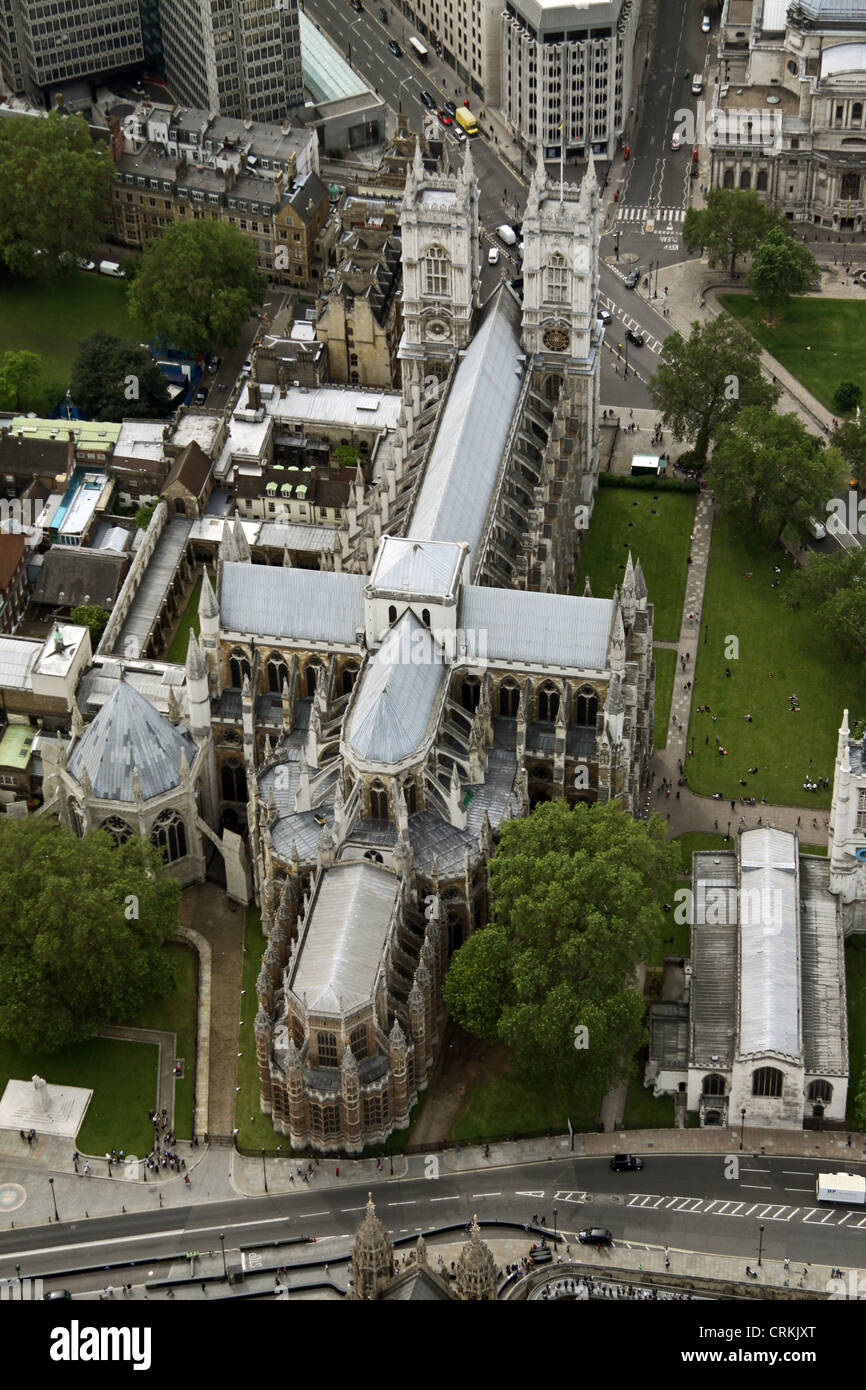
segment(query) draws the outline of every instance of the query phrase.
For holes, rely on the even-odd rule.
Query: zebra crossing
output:
[[[652,1210],[663,1209],[690,1214],[705,1214],[718,1217],[739,1218],[746,1217],[768,1221],[795,1222],[813,1225],[843,1225],[866,1231],[866,1217],[850,1210],[790,1206],[785,1204],[687,1197],[658,1196],[654,1194],[631,1194],[628,1207]]]
[[[617,221],[624,222],[644,222],[651,219],[656,222],[683,222],[685,217],[685,209],[681,207],[668,207],[656,208],[645,206],[620,206],[617,210]]]

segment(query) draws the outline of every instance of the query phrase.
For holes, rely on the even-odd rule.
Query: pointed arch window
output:
[[[477,676],[469,675],[463,681],[461,687],[461,704],[466,711],[474,712],[480,701],[480,693],[481,689],[480,680]]]
[[[439,246],[432,246],[427,252],[424,259],[424,294],[437,297],[451,297],[451,262],[443,248]]]
[[[247,799],[247,786],[245,769],[237,759],[229,759],[221,767],[221,780],[222,796],[224,801],[245,803]]]
[[[288,667],[284,659],[279,654],[273,653],[268,658],[267,666],[268,688],[271,693],[280,693],[284,682],[288,683],[289,675]]]
[[[354,664],[349,664],[344,669],[342,675],[342,690],[344,695],[350,694],[354,686],[358,673],[358,667]]]
[[[516,682],[510,679],[501,683],[499,694],[499,708],[501,717],[516,717],[518,711],[520,696],[519,688]]]
[[[388,611],[388,617],[389,625],[391,625],[397,621],[397,608],[395,604],[390,604]]]
[[[251,678],[251,668],[249,659],[242,650],[236,649],[231,652],[229,660],[230,676],[230,687],[235,688],[242,688],[245,678]]]
[[[306,681],[307,695],[311,698],[315,696],[317,685],[317,675],[318,671],[323,669],[321,662],[315,659],[309,661],[306,667]]]
[[[559,711],[560,697],[556,687],[549,682],[544,684],[539,692],[538,703],[538,718],[540,722],[555,722]]]
[[[411,776],[407,776],[403,781],[402,786],[408,815],[414,815],[417,809],[417,797],[416,784],[414,780]]]
[[[561,254],[557,253],[551,257],[545,271],[545,285],[544,300],[549,303],[563,304],[567,302],[568,288],[568,269],[566,260]]]
[[[370,813],[372,819],[383,820],[389,819],[388,795],[387,790],[382,782],[377,779],[370,786]]]
[[[598,707],[598,700],[595,691],[590,687],[584,687],[578,692],[576,709],[577,723],[578,727],[595,727],[597,721]]]
[[[172,863],[185,857],[187,853],[186,833],[183,820],[177,812],[169,810],[161,814],[155,822],[151,836],[151,843],[163,852],[167,862]]]
[[[131,826],[119,816],[110,816],[102,824],[101,828],[112,835],[117,845],[121,845],[131,838],[133,831]]]

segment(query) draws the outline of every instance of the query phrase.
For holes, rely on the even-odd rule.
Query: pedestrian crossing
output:
[[[791,1206],[786,1204],[700,1198],[661,1196],[653,1194],[631,1194],[628,1207],[654,1210],[663,1209],[690,1214],[705,1214],[718,1217],[738,1218],[749,1217],[760,1220],[803,1223],[813,1225],[843,1225],[866,1231],[866,1218],[850,1210],[842,1211],[838,1208],[817,1208],[806,1206]]]
[[[681,207],[663,207],[658,209],[644,205],[645,206],[619,206],[617,212],[617,221],[624,222],[644,222],[651,219],[656,222],[683,222],[685,217],[685,209]]]

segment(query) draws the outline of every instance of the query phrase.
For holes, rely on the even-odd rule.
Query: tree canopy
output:
[[[779,391],[762,377],[760,365],[760,348],[756,341],[728,315],[723,314],[705,324],[694,323],[688,340],[675,331],[665,339],[658,368],[648,382],[650,395],[665,424],[679,436],[694,441],[694,453],[701,462],[705,460],[711,442],[725,423],[745,406],[758,404],[768,410],[778,399]]]
[[[802,540],[807,534],[809,517],[826,518],[828,499],[836,493],[845,462],[835,449],[825,447],[822,440],[808,433],[797,415],[768,413],[764,407],[752,406],[743,409],[718,437],[709,467],[709,479],[720,504],[756,528],[768,543],[778,542],[786,526]]]
[[[563,798],[537,806],[529,817],[504,823],[490,870],[493,923],[475,934],[454,954],[445,985],[446,1003],[454,1019],[477,1036],[506,1043],[522,1075],[604,1091],[626,1074],[635,1052],[645,1042],[643,998],[635,985],[636,964],[647,956],[663,921],[660,896],[679,867],[678,851],[665,840],[665,823],[655,815],[647,822],[636,821],[615,803],[569,806]],[[585,1047],[577,1029],[587,1029]]]
[[[762,202],[755,190],[736,190],[715,188],[708,193],[705,208],[689,208],[684,219],[682,234],[684,244],[690,252],[705,249],[710,267],[726,267],[728,274],[734,275],[737,257],[753,252],[760,241],[777,221],[776,213]]]
[[[173,983],[172,967],[163,948],[178,926],[179,887],[166,873],[160,851],[134,836],[120,846],[104,831],[91,831],[82,839],[41,817],[0,821],[0,881],[3,885],[3,910],[0,916],[0,1034],[30,1052],[49,1052],[97,1034],[104,1025],[129,1018],[147,1001],[168,991]]]
[[[71,611],[70,618],[73,623],[87,627],[90,631],[92,647],[94,651],[109,620],[110,612],[95,604],[85,604],[74,607]]]
[[[42,391],[41,375],[42,371],[42,359],[40,354],[25,350],[12,351],[6,350],[0,362],[0,408],[18,412],[33,409],[41,399]]]
[[[266,291],[266,278],[258,272],[256,244],[234,227],[214,221],[204,220],[172,225],[145,250],[140,272],[127,293],[131,311],[144,325],[149,336],[195,355],[217,346],[232,346],[238,341],[242,327]]]
[[[830,442],[842,454],[851,475],[861,487],[866,485],[866,431],[858,420],[848,420],[840,422],[830,437]]]
[[[81,341],[73,368],[70,390],[73,401],[89,419],[118,422],[128,418],[160,418],[170,414],[171,404],[165,377],[146,349],[103,330],[98,330]]]
[[[46,119],[11,115],[0,123],[0,257],[12,273],[27,278],[46,278],[61,272],[71,257],[88,257],[103,237],[114,171],[108,148],[94,144],[87,122],[81,117],[52,112]]]
[[[819,282],[820,273],[813,255],[803,243],[797,242],[781,224],[775,224],[761,239],[755,250],[746,283],[774,322],[792,295],[802,295]]]
[[[866,656],[866,553],[859,545],[850,549],[841,548],[831,554],[815,556],[808,565],[795,572],[785,586],[782,596],[788,605],[795,608],[805,606],[818,614],[823,630],[833,633],[836,640]]]

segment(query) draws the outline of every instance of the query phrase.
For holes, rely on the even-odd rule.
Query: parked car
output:
[[[499,247],[491,246],[488,252],[488,264],[494,265],[498,264],[500,257]]]
[[[429,92],[425,90],[421,90],[420,95],[420,99],[425,106],[430,110],[435,111],[437,107],[435,100]]]
[[[702,18],[701,31],[705,34],[709,33],[711,29],[711,22],[709,14],[705,13]]]
[[[454,103],[450,101],[443,102],[443,109],[453,118],[456,113],[456,107]]]
[[[213,373],[217,372],[222,364],[223,360],[221,356],[217,355],[212,357],[210,361],[208,370]]]
[[[586,1245],[591,1245],[610,1246],[613,1241],[612,1233],[607,1228],[589,1228],[579,1231],[578,1236],[579,1243]]]
[[[507,247],[514,247],[517,243],[517,237],[512,227],[507,224],[502,224],[496,230],[496,235]]]
[[[625,278],[624,283],[626,288],[632,290],[636,288],[640,280],[640,272],[635,269],[630,272]]]
[[[637,347],[642,347],[645,341],[644,336],[639,330],[627,329],[626,332],[626,336],[627,340]]]
[[[644,1165],[642,1159],[634,1155],[627,1153],[622,1153],[613,1155],[610,1162],[610,1168],[615,1171],[640,1171]]]
[[[378,17],[380,21],[384,24],[388,24],[388,14],[387,10],[383,7],[379,7],[378,12]]]
[[[43,1301],[71,1300],[72,1296],[69,1290],[63,1289],[55,1289],[47,1292],[44,1296]]]
[[[363,12],[363,5],[360,0],[350,0],[351,8],[355,11],[359,13]]]
[[[445,110],[440,110],[436,113],[441,124],[448,127],[452,126],[452,117]]]
[[[600,307],[597,312],[597,319],[606,325],[612,321],[612,315],[610,311]]]
[[[81,257],[77,257],[75,260],[75,265],[81,270],[89,272],[94,272],[96,269],[96,263],[90,259]]]
[[[387,45],[389,50],[395,57],[399,58],[403,56],[403,51],[398,43],[394,40],[389,40]]]
[[[200,388],[196,393],[194,399],[194,404],[197,406],[201,406],[205,404],[207,400],[208,392],[206,388]]]

